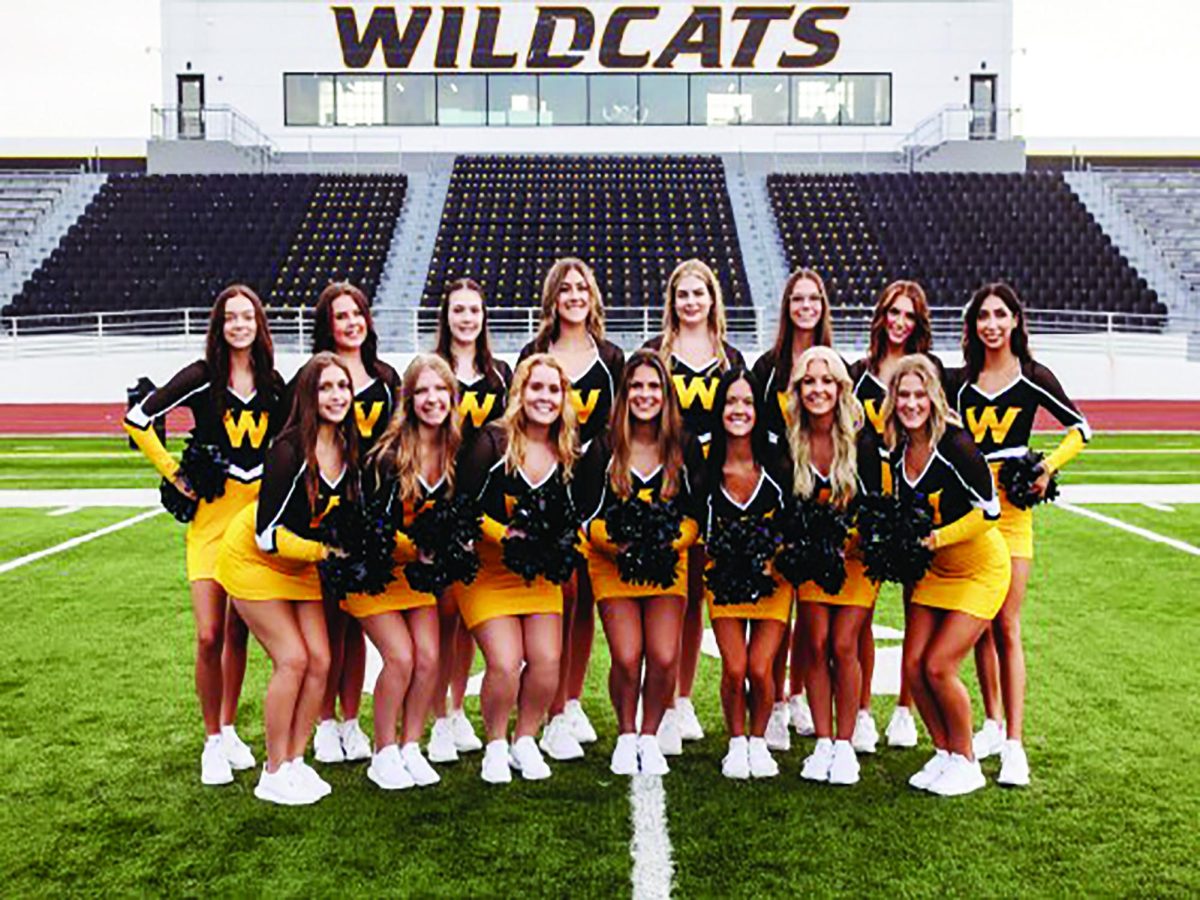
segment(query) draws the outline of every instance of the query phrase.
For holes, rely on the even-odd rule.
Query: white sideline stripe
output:
[[[1174,507],[1166,504],[1154,502],[1144,502],[1143,506],[1152,510],[1161,512],[1172,513],[1176,511]]]
[[[1099,449],[1089,448],[1085,451],[1088,457],[1096,455],[1196,455],[1200,454],[1200,449],[1188,447],[1173,448],[1114,449],[1116,448]]]
[[[150,510],[84,535],[73,538],[54,546],[11,560],[0,565],[0,575],[36,561],[71,549],[99,538],[139,523],[166,511],[162,509]]]
[[[0,508],[16,508],[33,509],[42,508],[59,509],[68,508],[111,507],[150,508],[160,506],[158,489],[74,489],[27,490],[0,490]]]
[[[82,508],[77,505],[69,505],[61,508],[52,510],[46,514],[50,517],[60,517],[72,514],[80,510]]]
[[[1125,484],[1089,485],[1067,484],[1060,487],[1060,505],[1067,503],[1095,505],[1100,504],[1117,504],[1132,505],[1149,503],[1178,504],[1200,503],[1200,484],[1179,484],[1135,485]]]
[[[1063,509],[1111,526],[1154,542],[1160,543],[1189,554],[1200,557],[1200,548],[1190,544],[1122,521],[1073,504],[1060,502],[1058,505]]]
[[[667,900],[670,896],[674,870],[671,845],[668,831],[665,793],[660,776],[636,775],[631,778],[630,797],[633,832],[630,843],[630,852],[633,863],[631,875],[633,900]]]

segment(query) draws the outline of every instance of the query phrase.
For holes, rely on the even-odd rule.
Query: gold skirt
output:
[[[460,614],[468,628],[473,630],[479,625],[494,618],[537,614],[563,614],[563,599],[561,587],[539,576],[530,584],[503,565],[501,547],[489,541],[478,542],[481,567],[475,581],[468,585],[460,585],[456,587]]]
[[[1011,562],[1005,542],[998,529],[992,528],[973,539],[936,550],[932,565],[924,577],[914,586],[911,603],[947,610],[964,612],[985,620],[993,619],[1003,604],[1011,579]]]
[[[587,560],[594,596],[597,603],[616,598],[639,598],[661,596],[687,597],[687,550],[678,553],[675,582],[665,589],[656,585],[633,585],[621,579],[615,557],[585,542],[583,551]]]
[[[870,580],[865,573],[865,568],[861,559],[848,554],[845,561],[846,581],[837,595],[829,595],[813,582],[804,582],[797,589],[797,598],[799,602],[804,602],[863,607],[870,608],[874,606],[879,590],[879,585]]]
[[[237,514],[257,499],[262,481],[256,480],[248,484],[227,477],[224,495],[211,502],[200,500],[194,519],[188,525],[186,533],[186,568],[188,581],[210,580],[215,578],[219,549],[225,533]]]
[[[715,603],[711,592],[706,587],[704,593],[710,620],[727,618],[751,620],[773,620],[785,623],[789,622],[794,596],[794,588],[787,580],[772,571],[777,583],[775,591],[753,603],[726,605],[719,605]]]
[[[1011,504],[1003,488],[999,486],[998,477],[1000,463],[991,463],[993,476],[1000,501],[1001,515],[997,526],[1000,533],[1008,547],[1010,557],[1015,558],[1032,559],[1034,542],[1033,533],[1033,509],[1021,509]]]
[[[255,531],[257,506],[256,502],[246,507],[233,519],[221,543],[218,555],[215,576],[230,597],[245,601],[283,600],[288,601],[320,601],[322,597],[320,581],[315,563],[284,558],[276,554],[265,554],[257,545]]]
[[[416,591],[410,587],[404,572],[404,563],[397,560],[396,580],[389,584],[383,593],[377,595],[361,594],[352,594],[339,604],[344,611],[357,618],[364,618],[392,611],[404,611],[437,605],[437,597],[429,593]]]

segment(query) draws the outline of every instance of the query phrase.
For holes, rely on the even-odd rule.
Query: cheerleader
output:
[[[785,283],[781,296],[779,322],[773,346],[758,358],[753,367],[753,373],[762,390],[769,440],[779,456],[786,452],[787,436],[787,419],[792,391],[792,375],[802,354],[812,346],[833,347],[832,317],[825,284],[818,272],[802,267],[792,272]],[[812,716],[802,694],[805,667],[804,658],[806,643],[797,632],[790,641],[786,635],[775,664],[777,695],[766,735],[772,749],[785,750],[790,748],[789,722],[800,736],[811,736],[814,732]],[[791,675],[785,685],[789,646],[791,651]]]
[[[854,363],[849,370],[855,395],[862,405],[868,423],[880,438],[883,432],[882,408],[886,397],[888,381],[897,364],[904,356],[916,353],[924,354],[934,363],[945,387],[944,369],[940,359],[931,353],[932,328],[928,304],[923,288],[915,281],[893,281],[883,291],[875,307],[870,327],[868,355]],[[875,753],[879,735],[871,712],[871,684],[874,670],[875,648],[872,631],[873,609],[863,626],[859,649],[863,670],[862,694],[852,742],[857,752]],[[902,680],[898,701],[885,732],[889,746],[914,747],[917,743],[916,724],[911,712],[911,694]],[[904,588],[904,604],[909,604],[910,586]]]
[[[687,587],[687,549],[696,539],[698,528],[690,513],[688,474],[684,461],[682,425],[666,367],[657,353],[640,349],[626,363],[615,400],[612,423],[600,457],[609,461],[600,475],[598,514],[588,525],[591,579],[612,659],[608,686],[620,732],[611,760],[610,769],[616,775],[665,775],[670,771],[656,736],[673,691]],[[622,579],[615,560],[620,549],[609,537],[606,520],[615,505],[632,499],[653,503],[673,503],[684,515],[676,542],[676,578],[671,586],[632,584]],[[640,736],[635,726],[639,699],[643,702]]]
[[[785,635],[793,600],[793,587],[777,577],[775,591],[753,603],[720,605],[708,594],[708,611],[722,659],[721,702],[730,739],[721,774],[734,779],[774,777],[779,771],[764,738],[775,695],[774,658]],[[705,465],[704,484],[704,535],[707,542],[730,520],[747,517],[772,518],[783,504],[784,490],[768,470],[769,450],[761,392],[752,374],[742,366],[728,370],[719,381],[714,410],[717,423]],[[747,677],[749,681],[750,740],[746,740]]]
[[[845,550],[846,581],[840,591],[831,595],[809,580],[798,586],[797,622],[803,640],[808,641],[805,679],[817,742],[814,752],[804,762],[802,778],[846,786],[859,782],[859,766],[851,739],[856,730],[864,670],[859,649],[859,636],[873,609],[879,587],[868,579],[852,537]],[[883,461],[872,429],[865,424],[861,406],[853,394],[851,379],[840,357],[831,348],[812,347],[801,356],[789,416],[789,445],[793,462],[792,483],[796,497],[831,504],[845,512],[863,492],[880,492]],[[833,712],[835,696],[837,714],[835,730]]]
[[[563,596],[559,586],[538,575],[531,583],[503,565],[502,541],[519,535],[508,525],[517,506],[526,495],[555,481],[570,487],[579,455],[574,406],[569,401],[571,383],[561,363],[548,354],[537,353],[518,364],[504,417],[481,430],[460,466],[462,490],[482,504],[484,537],[480,547],[481,570],[475,581],[459,591],[459,610],[482,650],[486,662],[480,702],[488,740],[480,774],[486,783],[505,783],[511,780],[510,767],[517,769],[526,780],[541,780],[551,774],[534,738],[558,686],[563,634],[562,624]],[[518,713],[511,750],[507,738],[508,718],[515,705]]]
[[[967,431],[952,423],[936,367],[923,354],[905,357],[894,369],[884,407],[885,441],[891,453],[892,485],[903,495],[925,497],[932,508],[935,529],[925,542],[935,552],[928,572],[914,585],[906,624],[903,657],[904,676],[934,744],[936,754],[908,782],[914,787],[945,796],[967,794],[984,786],[985,780],[972,748],[970,698],[958,674],[959,667],[1001,607],[1011,578],[1006,544],[995,526],[1001,510],[987,463]]]
[[[624,365],[624,355],[620,348],[605,339],[603,299],[594,274],[589,266],[577,258],[562,258],[552,265],[543,283],[541,324],[534,340],[521,349],[521,361],[535,353],[547,353],[554,357],[569,376],[571,388],[570,400],[578,423],[580,446],[583,451],[607,429],[616,387]],[[541,745],[552,758],[563,761],[583,757],[582,744],[596,741],[596,733],[580,703],[594,636],[594,613],[591,586],[585,567],[564,589],[564,651],[561,657],[563,674],[550,708],[551,717]]]
[[[267,453],[260,498],[236,516],[222,538],[215,575],[273,662],[264,705],[267,759],[254,794],[261,800],[284,805],[312,804],[331,792],[330,786],[304,761],[304,749],[321,704],[330,666],[330,651],[317,564],[333,551],[318,540],[318,526],[326,514],[339,503],[358,501],[357,436],[352,414],[353,384],[349,368],[334,353],[319,352],[302,367],[294,382],[292,414]]]
[[[459,279],[450,283],[439,310],[436,354],[448,363],[456,376],[464,445],[469,445],[477,431],[503,414],[512,373],[509,364],[492,356],[487,322],[487,309],[481,286],[471,279]],[[429,759],[435,762],[454,762],[460,753],[480,750],[483,746],[463,709],[466,687],[475,652],[474,641],[458,613],[457,602],[458,586],[452,586],[438,598],[441,642],[438,683],[433,704],[435,717],[428,747]],[[447,710],[447,690],[450,696],[450,706]]]
[[[401,379],[395,369],[377,358],[378,338],[374,328],[368,300],[364,293],[351,283],[331,283],[319,296],[314,312],[312,352],[334,352],[350,371],[355,391],[353,419],[357,429],[360,453],[367,453],[392,419]],[[361,625],[335,604],[328,604],[326,609],[332,656],[330,677],[313,742],[316,759],[324,763],[363,760],[371,757],[371,744],[358,723],[365,671],[366,650]],[[340,696],[344,718],[339,726],[336,718],[336,703]]]
[[[720,283],[711,267],[696,258],[680,263],[671,273],[666,286],[661,334],[646,342],[645,347],[659,354],[668,367],[682,413],[685,434],[706,451],[717,423],[713,413],[716,389],[721,375],[732,367],[745,367],[741,353],[726,341],[726,319]],[[673,755],[680,753],[682,740],[702,740],[704,733],[691,700],[703,633],[703,549],[696,545],[689,553],[689,585],[678,677],[678,696],[664,717],[661,738],[664,751]]]
[[[234,724],[246,662],[247,629],[237,613],[228,607],[226,594],[214,576],[217,553],[223,533],[234,516],[257,497],[269,438],[282,422],[281,398],[284,383],[274,368],[273,345],[262,304],[250,287],[234,284],[219,293],[210,315],[204,359],[190,364],[130,411],[123,422],[126,431],[163,477],[192,501],[197,498],[179,465],[161,444],[152,425],[179,405],[189,408],[194,420],[193,441],[219,447],[230,463],[223,495],[211,501],[200,500],[186,537],[186,565],[196,626],[195,682],[207,737],[201,756],[201,783],[211,786],[232,782],[232,771],[253,768],[255,761],[249,747],[238,737]]]
[[[1025,455],[1038,409],[1045,409],[1069,431],[1056,449],[1042,463],[1033,490],[1040,497],[1053,475],[1082,450],[1092,434],[1085,418],[1067,396],[1052,371],[1032,359],[1023,305],[1014,290],[1005,283],[992,283],[977,290],[966,308],[962,344],[965,364],[955,406],[996,474],[1004,460]],[[974,653],[987,720],[975,739],[975,752],[980,758],[1001,754],[1000,784],[1023,787],[1029,783],[1029,764],[1022,744],[1023,734],[1026,673],[1019,618],[1033,558],[1033,510],[1018,509],[1002,491],[999,531],[1009,548],[1012,576],[1008,594],[992,628],[987,630]]]

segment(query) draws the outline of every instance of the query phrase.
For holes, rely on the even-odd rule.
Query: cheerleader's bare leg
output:
[[[713,619],[714,633],[721,653],[722,665],[722,676],[720,692],[727,732],[730,737],[742,737],[746,732],[746,680],[748,665],[748,658],[745,620],[734,618]]]
[[[406,744],[421,741],[438,682],[439,656],[439,626],[437,609],[433,605],[405,611],[403,615],[412,641],[413,657],[412,677],[404,701],[403,739]]]
[[[643,639],[645,662],[645,675],[642,691],[643,704],[641,734],[656,735],[665,710],[671,705],[675,684],[674,680],[679,657],[680,643],[678,639],[685,612],[686,600],[677,596],[647,597],[640,602],[643,621]]]
[[[224,643],[221,658],[222,685],[221,708],[221,726],[232,725],[236,723],[239,700],[246,670],[249,633],[248,627],[234,609],[231,601],[226,601]]]
[[[776,694],[774,676],[775,661],[787,627],[785,623],[773,620],[755,620],[750,623],[747,672],[749,680],[750,714],[750,736],[755,737],[764,737]]]
[[[485,659],[485,670],[480,692],[480,704],[488,741],[506,740],[509,717],[516,704],[521,684],[522,663],[524,655],[524,641],[521,620],[514,616],[504,616],[491,619],[478,625],[474,633]]]
[[[291,730],[290,759],[303,757],[307,743],[315,726],[329,680],[331,652],[324,611],[320,602],[294,602],[296,620],[307,650],[307,666],[297,701]]]
[[[872,630],[874,613],[874,607],[866,609],[866,614],[860,631],[857,652],[857,658],[861,668],[860,689],[858,704],[859,709],[869,711],[871,707],[871,688],[875,664],[875,643]]]
[[[643,614],[642,601],[628,598],[609,598],[600,604],[601,620],[610,652],[611,662],[608,682],[609,692],[620,734],[631,734],[635,732],[638,693],[641,685],[644,648],[643,641]],[[643,733],[654,734],[656,730],[646,731],[648,708],[643,708]],[[649,702],[649,685],[647,685],[647,707]],[[661,706],[657,716],[661,720]]]
[[[517,701],[518,708],[514,739],[535,735],[543,722],[560,682],[559,676],[562,651],[562,638],[561,615],[549,613],[522,616],[520,620],[523,637],[525,667],[520,676],[520,690]]]
[[[567,667],[566,692],[564,701],[581,699],[590,661],[595,634],[595,600],[589,573],[586,567],[579,570],[577,589],[577,601],[570,654]]]
[[[949,750],[948,731],[935,695],[927,680],[925,668],[925,656],[939,625],[944,612],[914,603],[910,608],[903,647],[903,673],[914,701],[936,749]]]
[[[1022,741],[1027,675],[1021,633],[1021,612],[1026,593],[1032,560],[1025,558],[1013,558],[1011,565],[1012,576],[1009,589],[1004,602],[989,631],[994,636],[999,660],[999,678],[1006,720],[1006,737],[1010,740]]]
[[[851,740],[861,700],[864,678],[863,667],[859,657],[861,646],[861,637],[865,629],[869,630],[872,608],[852,606],[833,606],[830,610],[835,682],[834,689],[836,704],[836,736],[838,740]]]
[[[336,705],[340,687],[344,658],[346,628],[350,617],[342,610],[336,602],[325,602],[323,606],[326,617],[327,634],[330,648],[330,678],[323,695],[319,711],[319,720],[324,721],[336,718]]]
[[[990,623],[963,612],[951,611],[945,614],[924,655],[925,678],[940,710],[947,734],[948,750],[973,760],[970,697],[958,674],[961,664]]]
[[[704,629],[704,597],[703,574],[707,559],[703,546],[696,545],[688,549],[688,595],[682,630],[682,640],[676,684],[678,697],[691,697],[698,668]]]
[[[362,627],[357,619],[350,617],[346,623],[345,635],[343,639],[343,659],[341,676],[338,682],[338,694],[344,719],[356,719],[360,713],[366,666],[366,647]]]
[[[803,632],[805,643],[804,658],[806,663],[805,682],[808,694],[808,704],[812,715],[815,735],[819,738],[833,739],[833,690],[830,668],[830,653],[832,616],[828,607],[820,603],[802,602],[798,604],[798,628]]]
[[[376,752],[397,743],[399,714],[412,680],[414,655],[413,640],[403,614],[397,611],[389,611],[364,618],[363,628],[381,654],[383,664],[373,692],[374,724],[374,748]]]
[[[215,580],[205,579],[191,582],[190,587],[196,631],[195,686],[207,735],[215,735],[221,732],[223,693],[223,670],[222,661],[226,624],[226,594]]]

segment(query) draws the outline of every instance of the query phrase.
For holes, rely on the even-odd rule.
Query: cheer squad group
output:
[[[671,756],[705,735],[691,699],[707,615],[721,655],[720,699],[729,743],[720,770],[728,779],[773,778],[795,734],[816,738],[801,778],[849,786],[860,780],[858,755],[919,743],[914,706],[934,751],[908,783],[942,797],[967,794],[986,786],[979,759],[1000,755],[999,783],[1020,788],[1031,780],[1022,740],[1026,679],[1019,618],[1033,556],[1033,506],[1057,490],[1053,477],[1089,439],[1088,424],[1048,369],[1032,358],[1022,301],[1004,282],[982,286],[964,308],[961,369],[948,369],[931,353],[930,309],[919,283],[897,280],[883,291],[874,310],[867,356],[849,365],[834,349],[834,323],[823,279],[811,269],[794,271],[783,287],[775,342],[751,367],[727,340],[720,282],[702,260],[680,263],[666,284],[661,333],[628,357],[606,338],[601,290],[587,263],[567,257],[553,264],[544,280],[541,324],[514,369],[491,353],[485,292],[470,278],[446,286],[434,352],[416,355],[402,375],[379,358],[368,298],[351,283],[331,283],[314,306],[313,355],[287,385],[277,371],[262,302],[249,287],[233,284],[216,297],[203,355],[129,410],[125,429],[163,477],[163,504],[187,524],[186,565],[197,632],[195,680],[207,737],[200,758],[201,782],[219,786],[257,763],[234,727],[251,632],[273,664],[264,704],[266,747],[254,795],[277,805],[315,804],[332,789],[305,757],[311,740],[316,763],[367,760],[366,777],[381,790],[436,785],[439,765],[482,750],[481,778],[490,784],[549,778],[552,762],[578,760],[598,737],[580,701],[599,615],[611,656],[608,688],[618,734],[609,764],[614,775],[667,775]],[[882,581],[902,583],[905,621],[900,697],[882,738],[872,717],[873,611]],[[195,426],[180,463],[166,450],[153,426],[176,407],[190,408]],[[1027,448],[1039,409],[1061,422],[1066,436],[1044,459]],[[462,707],[476,646],[482,653],[482,741]],[[365,634],[383,659],[373,692],[373,736],[359,722],[367,658]],[[959,668],[973,652],[985,709],[978,732]]]

